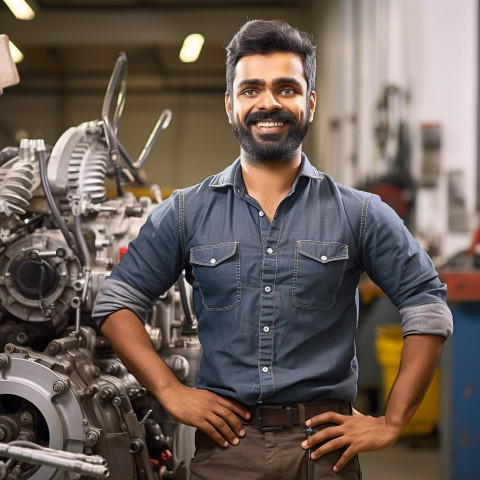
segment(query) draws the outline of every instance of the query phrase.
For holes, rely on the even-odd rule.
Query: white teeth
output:
[[[265,122],[259,122],[258,121],[257,126],[262,127],[278,127],[283,126],[283,122],[267,122],[263,121]]]

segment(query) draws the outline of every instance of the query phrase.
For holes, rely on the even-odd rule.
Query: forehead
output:
[[[237,62],[235,70],[234,87],[245,80],[259,80],[267,84],[278,78],[293,78],[306,86],[307,82],[305,76],[303,63],[300,56],[291,52],[275,52],[267,54],[257,54],[247,55],[243,57]]]

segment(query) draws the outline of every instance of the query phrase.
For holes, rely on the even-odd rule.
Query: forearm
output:
[[[427,390],[433,378],[440,356],[445,338],[437,335],[408,335],[405,339],[398,376],[391,391],[386,405],[385,414],[386,423],[397,430],[399,435],[405,427],[422,401]]]
[[[130,371],[151,394],[155,396],[169,414],[178,421],[201,429],[219,444],[225,446],[239,443],[238,437],[245,434],[244,428],[238,416],[249,418],[249,413],[247,409],[232,400],[226,399],[205,390],[199,390],[185,386],[179,382],[154,349],[143,325],[136,315],[128,309],[117,311],[106,318],[101,326],[102,333],[106,336],[119,357]]]
[[[101,325],[101,330],[127,368],[139,381],[145,387],[161,402],[163,394],[172,387],[177,386],[179,382],[154,349],[147,333],[142,323],[134,313],[124,308],[108,316]]]

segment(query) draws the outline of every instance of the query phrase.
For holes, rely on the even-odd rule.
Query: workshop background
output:
[[[138,157],[160,113],[167,108],[172,111],[171,125],[160,135],[144,168],[148,184],[158,184],[166,195],[173,189],[194,184],[228,165],[240,153],[224,111],[224,46],[247,18],[281,18],[316,35],[318,46],[317,110],[303,149],[313,164],[342,183],[376,192],[394,207],[452,285],[449,301],[454,311],[456,331],[444,353],[436,391],[428,398],[426,426],[411,429],[390,451],[361,455],[365,479],[480,480],[480,470],[475,461],[480,453],[480,418],[474,407],[480,400],[480,369],[474,355],[480,334],[480,290],[477,278],[480,250],[475,248],[480,180],[478,145],[478,104],[479,8],[476,0],[177,0],[37,0],[31,3],[37,15],[30,21],[16,20],[6,6],[0,1],[0,32],[8,35],[25,56],[17,66],[21,83],[6,89],[0,99],[0,148],[18,145],[21,138],[42,138],[52,146],[67,128],[100,117],[104,95],[118,52],[125,52],[128,59],[128,91],[118,136],[133,159]],[[361,312],[358,341],[360,367],[358,409],[375,413],[381,412],[388,366],[380,357],[379,349],[392,333],[381,328],[398,322],[398,316],[378,290],[365,279],[361,289]],[[206,39],[199,58],[195,63],[182,63],[177,56],[185,36],[200,32]]]

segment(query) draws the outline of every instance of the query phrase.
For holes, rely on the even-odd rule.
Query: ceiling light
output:
[[[35,13],[25,0],[4,0],[4,2],[12,12],[14,16],[18,19],[23,20],[31,20],[35,17]]]
[[[23,59],[24,58],[23,54],[16,46],[13,42],[9,41],[9,47],[11,56],[15,63],[20,63]]]
[[[202,34],[195,33],[187,36],[184,41],[179,56],[181,61],[185,63],[189,63],[194,62],[198,59],[205,40]]]

